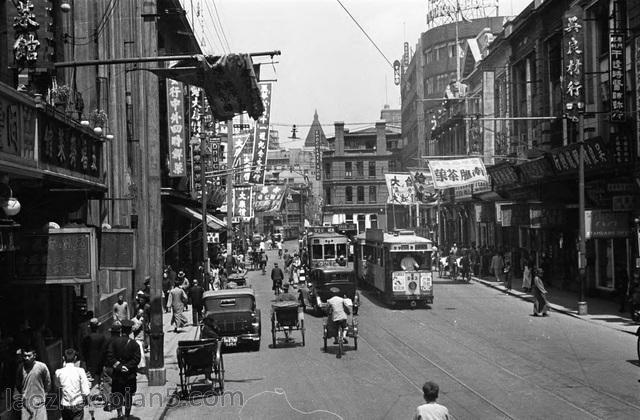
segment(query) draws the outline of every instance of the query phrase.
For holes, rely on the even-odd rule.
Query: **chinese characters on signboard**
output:
[[[388,198],[387,203],[391,204],[406,205],[415,204],[415,195],[413,181],[410,174],[385,174],[386,183],[388,192]]]
[[[233,218],[247,218],[252,217],[252,211],[253,207],[251,202],[252,194],[252,187],[234,187],[233,192]]]
[[[221,138],[217,136],[213,136],[210,142],[211,150],[211,167],[214,174],[213,178],[213,182],[215,186],[221,186],[220,165],[221,156],[220,152],[221,148]]]
[[[168,119],[167,117],[169,145],[168,151],[169,163],[169,177],[181,177],[185,176],[185,138],[184,115],[183,90],[182,83],[171,79],[167,79],[167,107]]]
[[[203,175],[201,148],[205,146],[201,144],[201,136],[202,124],[201,117],[202,111],[200,95],[203,94],[199,88],[192,86],[190,88],[190,108],[189,112],[190,134],[190,143],[193,147],[192,152],[192,165],[193,187],[192,196],[195,197],[201,195],[201,191]]]
[[[286,190],[286,187],[275,185],[266,185],[264,186],[254,186],[254,203],[253,210],[259,212],[268,212],[279,211],[282,205]]]
[[[624,35],[621,33],[609,33],[610,46],[609,53],[609,61],[610,105],[610,122],[625,122],[625,102],[624,98],[625,90],[625,48]]]
[[[319,130],[315,130],[314,136],[315,156],[315,164],[316,180],[321,180],[321,161],[320,138],[320,132]]]
[[[424,204],[433,204],[437,201],[438,195],[435,190],[430,172],[423,170],[416,171],[410,171],[414,186],[415,196],[416,200]]]
[[[584,152],[584,161],[585,169],[590,169],[597,168],[611,164],[612,160],[603,139],[599,137],[586,140],[583,144]],[[574,144],[553,152],[551,156],[554,171],[558,174],[569,171],[577,171],[579,167],[579,144]]]
[[[470,159],[448,160],[429,160],[428,164],[432,174],[434,185],[436,189],[444,189],[454,187],[463,186],[475,183],[479,181],[488,181],[487,173],[483,161],[479,158],[468,158]]]
[[[574,8],[564,17],[564,37],[563,41],[564,65],[565,74],[564,81],[565,110],[568,117],[574,122],[578,122],[578,114],[584,111],[583,55],[583,25],[582,19],[578,15],[582,9]]]
[[[256,184],[263,184],[265,176],[267,154],[269,138],[269,125],[271,102],[271,97],[272,87],[271,83],[261,83],[260,86],[261,97],[264,105],[264,113],[256,122],[250,178],[249,182]]]

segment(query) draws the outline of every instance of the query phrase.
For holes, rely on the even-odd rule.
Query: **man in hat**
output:
[[[274,263],[274,266],[271,272],[272,285],[272,289],[276,295],[280,294],[284,277],[284,274],[282,270],[278,267],[278,263]]]
[[[103,356],[107,343],[107,337],[102,333],[98,332],[100,324],[97,318],[92,318],[89,322],[90,333],[83,340],[81,346],[81,354],[84,359],[87,371],[93,386],[99,381],[103,366]]]
[[[111,404],[117,411],[118,418],[122,417],[122,411],[123,405],[125,410],[125,417],[129,418],[131,413],[132,401],[132,397],[135,393],[137,389],[136,374],[141,357],[140,347],[130,336],[132,330],[133,322],[125,319],[122,323],[122,333],[120,337],[114,339],[109,345],[107,352],[107,365],[113,369]]]
[[[193,279],[193,285],[189,291],[189,297],[191,301],[192,309],[192,321],[194,326],[198,325],[201,317],[201,313],[203,308],[203,298],[204,290],[202,286],[200,286],[197,279]]]
[[[105,405],[104,410],[108,412],[112,410],[111,401],[113,370],[112,366],[109,365],[107,358],[108,349],[112,342],[121,336],[121,325],[117,323],[111,326],[110,331],[110,335],[107,339],[101,355],[103,366],[101,381],[102,394]]]
[[[178,333],[180,328],[185,325],[186,325],[188,321],[183,312],[185,311],[185,306],[188,300],[186,294],[184,290],[180,285],[180,281],[176,281],[174,288],[170,291],[167,306],[168,309],[169,307],[172,311],[172,318],[171,323],[174,324],[174,332]]]

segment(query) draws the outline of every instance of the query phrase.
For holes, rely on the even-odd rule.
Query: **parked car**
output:
[[[321,314],[328,307],[327,300],[331,297],[334,292],[342,297],[346,296],[353,301],[353,314],[357,315],[360,299],[359,295],[356,289],[356,278],[355,271],[351,268],[339,266],[326,266],[311,270],[306,277],[307,283],[300,289],[301,299],[307,307],[313,308],[316,313]]]
[[[205,309],[205,314],[200,335],[202,339],[213,338],[220,338],[226,348],[248,345],[251,349],[256,351],[260,349],[261,326],[261,315],[260,310],[256,309],[255,294],[252,288],[240,288],[238,289],[227,289],[211,291],[206,291],[203,296]]]

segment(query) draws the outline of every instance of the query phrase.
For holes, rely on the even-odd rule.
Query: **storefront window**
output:
[[[595,260],[596,287],[602,289],[609,290],[613,290],[615,286],[615,282],[620,280],[615,277],[628,275],[629,269],[629,247],[627,238],[616,238],[614,239],[596,239],[595,242],[596,262]]]

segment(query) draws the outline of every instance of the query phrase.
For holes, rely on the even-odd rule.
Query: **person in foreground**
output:
[[[448,420],[451,418],[446,407],[436,402],[439,394],[439,387],[435,382],[427,381],[423,386],[423,396],[426,402],[426,403],[417,407],[416,412],[414,416],[414,420]]]

